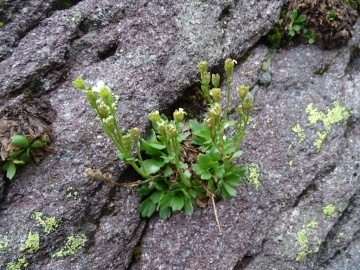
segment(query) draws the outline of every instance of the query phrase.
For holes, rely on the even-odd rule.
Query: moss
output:
[[[65,245],[61,250],[52,255],[51,256],[52,259],[55,259],[64,257],[72,255],[76,255],[74,254],[80,250],[80,249],[84,247],[85,243],[87,242],[87,238],[85,234],[83,233],[79,233],[74,235],[69,236]]]
[[[7,264],[7,268],[5,269],[10,270],[21,270],[22,267],[27,267],[28,265],[28,261],[27,263],[26,257],[21,257],[23,258],[19,258],[17,262],[11,262]]]
[[[278,49],[280,48],[282,43],[283,35],[280,30],[279,23],[277,22],[274,26],[269,32],[266,36],[266,38],[270,46],[270,48],[274,49]]]
[[[260,173],[259,165],[254,163],[251,163],[247,165],[247,183],[254,186],[256,188],[254,189],[259,189],[261,183],[259,179]]]
[[[348,5],[357,10],[359,7],[360,9],[360,6],[359,1],[353,0],[345,0],[344,4],[345,3],[347,5]]]
[[[330,204],[324,207],[323,208],[323,212],[327,217],[329,220],[333,214],[334,214],[336,209],[334,205],[332,204]]]
[[[308,245],[308,241],[306,229],[301,229],[297,234],[299,245],[300,243],[301,250],[298,254],[296,258],[296,261],[303,261],[310,252]]]
[[[45,232],[48,233],[49,233],[57,229],[59,226],[61,222],[61,217],[60,219],[56,219],[53,215],[53,217],[49,217],[44,220],[42,218],[43,213],[39,212],[35,212],[32,216],[32,218],[36,220],[39,224],[39,225],[43,227]]]
[[[306,227],[314,229],[316,228],[318,223],[316,221],[312,221],[306,225]]]
[[[327,72],[330,66],[330,64],[325,64],[324,67],[321,68],[314,72],[315,75],[322,75]]]
[[[30,253],[32,253],[36,252],[39,248],[40,238],[39,234],[32,234],[32,232],[30,231],[26,240],[25,245],[26,246],[19,248],[20,252],[24,252],[26,251]]]
[[[8,247],[9,243],[7,236],[6,234],[5,236],[1,236],[0,239],[0,251],[4,250]]]
[[[316,132],[318,139],[314,142],[314,146],[316,146],[318,151],[320,151],[322,145],[327,136],[331,130],[332,126],[335,124],[346,121],[349,118],[350,114],[345,107],[341,107],[338,101],[334,101],[332,109],[327,108],[327,113],[322,112],[315,108],[313,108],[313,103],[309,103],[305,111],[309,114],[308,119],[310,125],[313,125],[319,121],[324,124],[324,131],[318,131]]]

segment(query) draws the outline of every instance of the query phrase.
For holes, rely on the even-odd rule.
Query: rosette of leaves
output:
[[[32,158],[39,164],[40,159],[43,155],[43,151],[53,152],[53,149],[47,146],[49,139],[48,135],[43,136],[40,140],[34,140],[31,135],[21,136],[23,135],[16,135],[11,137],[11,145],[12,151],[5,159],[5,163],[2,168],[2,169],[6,171],[6,177],[11,180],[14,176],[16,172],[16,165],[24,164]]]

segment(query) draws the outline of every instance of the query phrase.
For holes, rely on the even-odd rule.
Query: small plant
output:
[[[115,113],[114,95],[108,86],[101,82],[95,87],[87,87],[82,79],[78,78],[73,84],[77,88],[83,90],[91,106],[97,113],[97,118],[102,124],[104,131],[113,142],[117,149],[117,154],[120,159],[134,168],[145,180],[122,184],[115,182],[110,174],[103,174],[97,170],[87,169],[85,173],[87,177],[100,179],[118,186],[136,186],[140,185],[139,194],[145,198],[140,207],[141,217],[151,217],[157,210],[161,218],[169,218],[174,211],[184,210],[187,215],[192,215],[195,202],[200,206],[206,206],[210,199],[214,207],[215,214],[219,227],[214,200],[215,196],[219,196],[226,200],[236,196],[235,188],[242,182],[241,178],[246,172],[242,165],[233,164],[234,159],[240,156],[242,152],[238,149],[246,133],[247,126],[253,106],[253,100],[248,86],[241,86],[236,89],[240,99],[240,104],[236,109],[238,115],[237,119],[227,120],[230,101],[230,94],[234,63],[234,61],[228,58],[225,62],[225,69],[227,80],[227,97],[225,111],[220,104],[221,92],[219,87],[220,78],[219,74],[210,74],[207,70],[207,62],[201,62],[197,65],[201,76],[201,87],[204,97],[209,103],[207,114],[201,123],[194,119],[184,121],[186,113],[181,107],[173,113],[173,121],[157,111],[150,112],[149,118],[152,123],[152,127],[146,140],[140,138],[140,130],[136,128],[128,130],[126,134],[119,128]],[[232,138],[226,135],[225,131],[230,128],[235,129],[235,134]],[[149,158],[144,159],[142,155],[143,150]],[[136,151],[136,158],[132,153]]]
[[[298,12],[295,8],[292,13],[290,17],[291,22],[290,23],[288,26],[289,31],[289,35],[293,37],[295,34],[299,33],[303,30],[306,29],[303,23],[306,19],[306,17],[307,16],[303,15],[298,16]]]
[[[7,171],[6,176],[7,178],[12,179],[16,172],[16,165],[23,164],[29,161],[31,157],[38,163],[39,162],[44,150],[49,152],[53,152],[54,150],[46,145],[49,143],[49,138],[46,134],[41,140],[34,140],[32,136],[30,135],[23,136],[19,135],[11,136],[11,147],[13,151],[5,157],[5,163],[2,169]]]
[[[331,21],[335,19],[336,11],[335,10],[331,10],[328,16],[328,20]]]

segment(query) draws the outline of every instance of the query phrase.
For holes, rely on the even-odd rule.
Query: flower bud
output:
[[[248,99],[245,100],[243,104],[243,108],[248,111],[251,111],[253,107],[253,102],[252,100],[248,98]]]
[[[215,119],[211,117],[206,117],[204,120],[205,127],[208,129],[212,129],[215,128]]]
[[[84,90],[85,90],[85,84],[83,80],[79,77],[74,81],[72,82],[73,86],[79,89]]]
[[[202,79],[201,83],[204,85],[209,85],[210,83],[211,77],[210,72],[204,72],[206,73],[202,73],[201,76],[201,81]]]
[[[213,117],[220,117],[221,113],[221,107],[219,103],[216,103],[212,105],[208,112],[208,116]]]
[[[216,88],[217,88],[220,82],[220,75],[218,74],[212,74],[212,85]]]
[[[236,63],[236,61],[231,59],[226,59],[225,62],[224,68],[226,73],[228,77],[232,75],[233,71],[234,63]]]
[[[184,115],[187,113],[181,108],[178,109],[180,110],[175,110],[175,112],[173,114],[174,119],[176,123],[182,122],[184,118]]]
[[[237,87],[237,92],[239,96],[243,101],[249,91],[249,87],[244,85]]]
[[[91,106],[95,109],[96,107],[97,94],[91,90],[87,90],[85,93],[88,100]]]
[[[132,141],[130,135],[128,134],[123,136],[122,137],[122,146],[126,149],[124,150],[130,151],[131,149],[131,145]]]
[[[116,123],[116,121],[114,117],[110,115],[111,116],[107,117],[103,123],[105,130],[107,130],[111,132],[115,129]]]
[[[240,117],[244,114],[244,110],[242,106],[240,104],[236,109],[237,112]]]
[[[98,109],[98,114],[100,118],[100,119],[104,119],[108,117],[109,115],[109,111],[107,106],[102,106],[102,107]]]
[[[165,135],[166,133],[166,127],[167,123],[162,119],[158,122],[157,123],[158,129],[158,133],[161,135]]]
[[[210,92],[210,94],[215,102],[219,102],[221,98],[221,89],[219,88],[213,88]]]
[[[128,132],[132,140],[136,142],[139,140],[140,132],[141,131],[137,128],[134,128],[128,131]]]
[[[158,110],[154,111],[148,114],[148,116],[151,122],[155,123],[160,121],[161,119],[161,118],[158,111],[156,111]]]
[[[198,67],[198,71],[202,74],[206,72],[207,72],[207,68],[208,66],[207,62],[203,61],[201,62],[199,62],[197,66]]]
[[[166,134],[169,139],[173,139],[176,138],[177,134],[177,130],[175,126],[171,124],[169,124],[168,126],[167,124],[166,130]]]

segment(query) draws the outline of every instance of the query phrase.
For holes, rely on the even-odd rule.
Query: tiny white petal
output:
[[[101,88],[105,86],[105,83],[101,80],[97,82],[97,87],[100,88]]]
[[[233,63],[237,64],[237,61],[236,60],[232,60],[233,62]]]

